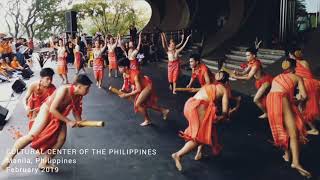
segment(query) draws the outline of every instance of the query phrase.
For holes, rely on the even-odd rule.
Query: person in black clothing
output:
[[[130,41],[134,42],[135,43],[137,31],[136,27],[133,25],[131,25],[130,28]]]
[[[73,64],[74,63],[74,59],[73,44],[71,42],[67,42],[66,46],[67,58],[67,63],[69,63]]]
[[[85,57],[86,60],[87,52],[87,43],[85,38],[85,34],[84,33],[80,40],[79,47],[80,45],[80,52],[82,52],[82,53]]]

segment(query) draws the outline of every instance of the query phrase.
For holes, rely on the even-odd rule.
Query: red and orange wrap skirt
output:
[[[179,75],[180,67],[180,61],[178,58],[177,60],[171,61],[168,62],[168,79],[169,83],[176,83]]]
[[[104,76],[104,62],[103,58],[99,57],[99,58],[94,59],[93,64],[93,69],[95,78],[98,82],[98,80],[102,80],[102,79]]]
[[[66,75],[68,72],[67,62],[66,57],[58,57],[57,66],[57,74],[62,75]]]
[[[108,54],[109,66],[109,70],[117,70],[118,68],[117,62],[117,58],[115,52],[109,52]]]

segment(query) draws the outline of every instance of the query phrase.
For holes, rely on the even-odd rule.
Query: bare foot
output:
[[[149,121],[145,121],[139,125],[143,127],[146,126],[151,125],[151,122]]]
[[[196,156],[193,158],[197,161],[200,160],[202,158],[202,154],[201,150],[198,149]]]
[[[267,113],[265,113],[261,115],[257,118],[263,119],[267,118]]]
[[[286,153],[282,156],[285,162],[289,162],[289,155]]]
[[[167,120],[168,113],[171,111],[168,109],[167,109],[162,112],[163,116],[163,120]]]
[[[177,95],[175,94],[177,94],[175,90],[174,89],[173,94]]]
[[[175,152],[173,155],[172,153],[172,157],[175,162],[176,168],[179,170],[177,171],[182,171],[182,166],[180,162],[180,159],[176,154]]]
[[[291,166],[292,168],[297,170],[301,175],[305,177],[309,178],[313,177],[311,175],[311,173],[310,173],[304,169],[299,165],[297,165],[291,164]]]
[[[312,129],[308,131],[307,130],[307,134],[314,135],[319,135],[319,131],[316,129]]]

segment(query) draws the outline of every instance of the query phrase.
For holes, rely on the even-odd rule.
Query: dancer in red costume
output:
[[[80,50],[80,37],[76,37],[75,42],[73,43],[75,46],[74,50],[75,58],[74,65],[76,69],[76,74],[79,74],[79,72],[81,69],[86,73],[85,69],[83,65],[84,63],[82,62],[84,57],[83,53]]]
[[[243,72],[239,72],[235,71],[231,75],[232,78],[243,80],[250,80],[253,76],[256,80],[255,84],[257,91],[257,92],[254,98],[254,103],[262,110],[263,114],[258,117],[261,118],[267,118],[266,106],[265,102],[266,100],[266,96],[270,90],[271,84],[273,77],[270,75],[264,72],[260,60],[258,60],[256,56],[257,54],[256,50],[250,48],[246,50],[246,57],[248,62],[248,66],[247,67]]]
[[[1,164],[1,168],[4,170],[9,166],[11,161],[20,150],[24,148],[31,143],[31,147],[37,150],[42,153],[46,153],[48,149],[56,150],[61,148],[65,141],[66,131],[67,125],[71,127],[75,127],[80,120],[81,122],[82,104],[82,97],[86,95],[89,91],[90,86],[92,82],[86,75],[79,74],[76,78],[73,84],[69,85],[65,85],[56,90],[45,102],[45,103],[41,105],[40,110],[30,130],[27,135],[21,137],[14,143],[13,147],[7,154]],[[47,162],[56,155],[53,153],[47,153],[44,158],[41,162],[38,167],[41,168],[51,167],[53,166]],[[69,120],[68,115],[72,109],[75,121]]]
[[[168,55],[168,80],[170,85],[169,87],[171,91],[172,89],[173,94],[176,94],[176,86],[177,80],[179,75],[180,67],[179,53],[183,50],[191,36],[192,35],[189,35],[183,45],[179,48],[178,49],[173,41],[170,42],[169,47],[167,44],[166,37],[165,33],[162,33],[161,36],[162,41],[162,45]]]
[[[155,89],[153,86],[152,80],[147,76],[142,76],[140,72],[140,71],[130,69],[130,63],[128,59],[123,59],[118,62],[119,66],[120,73],[124,73],[124,76],[129,79],[131,85],[132,83],[133,87],[133,91],[129,93],[124,93],[119,96],[122,98],[128,98],[132,96],[135,96],[134,107],[135,112],[140,112],[144,117],[144,122],[139,125],[144,126],[146,126],[151,124],[151,120],[147,112],[147,109],[152,109],[159,112],[163,114],[163,119],[166,120],[170,109],[166,109],[161,107],[157,104],[158,97],[156,96]]]
[[[116,40],[112,37],[109,38],[109,42],[107,43],[108,51],[109,68],[109,77],[111,77],[111,73],[114,69],[115,73],[115,77],[117,77],[118,73],[117,57],[116,56],[115,49],[117,46],[120,39],[120,34],[118,34],[118,36]]]
[[[52,84],[52,80],[54,73],[54,71],[50,68],[45,68],[40,71],[40,80],[31,84],[28,88],[26,95],[25,95],[23,103],[28,115],[29,121],[29,130],[30,130],[38,113],[39,113],[40,107],[46,100],[56,89],[56,87]]]
[[[101,43],[99,39],[95,41],[95,47],[93,50],[94,59],[93,62],[93,69],[95,78],[97,82],[96,81],[96,85],[97,85],[99,89],[100,87],[101,89],[104,77],[104,60],[102,57],[102,55],[106,49],[107,45],[107,37],[105,37],[104,41],[104,45],[105,46],[101,47]]]
[[[69,83],[67,74],[68,72],[67,62],[66,58],[67,54],[66,49],[65,47],[62,39],[59,39],[59,43],[57,47],[56,45],[55,47],[57,50],[58,59],[57,64],[57,75],[58,73],[62,80],[62,84],[64,83],[68,84]]]
[[[310,173],[304,169],[300,163],[299,148],[299,143],[306,143],[306,133],[304,127],[302,116],[297,107],[294,98],[294,93],[296,88],[299,88],[298,101],[304,101],[308,98],[306,92],[302,78],[294,74],[296,63],[294,59],[288,59],[283,61],[282,65],[284,72],[274,78],[272,82],[271,88],[266,100],[267,109],[269,122],[275,146],[280,147],[284,149],[285,153],[283,157],[287,163],[292,156],[292,162],[291,167],[295,169],[302,175],[307,177],[311,177]]]
[[[320,90],[318,80],[314,79],[314,77],[311,71],[310,65],[309,65],[308,61],[304,60],[303,58],[302,51],[297,49],[294,53],[294,55],[290,54],[290,56],[294,58],[296,61],[296,65],[295,74],[303,78],[303,79],[307,94],[308,94],[308,98],[304,104],[300,104],[300,108],[306,124],[312,129],[306,132],[309,134],[313,135],[317,135],[320,133],[319,132],[314,124],[314,122],[319,116],[319,111],[320,109],[319,104]]]
[[[206,65],[202,63],[201,62],[200,54],[192,54],[190,57],[190,61],[189,59],[191,70],[192,68],[192,73],[190,81],[188,85],[187,84],[187,88],[191,88],[192,86],[192,84],[196,78],[197,78],[202,88],[204,85],[208,85],[214,82],[214,75]]]
[[[226,89],[228,95],[229,103],[231,100],[232,100],[236,102],[236,103],[235,107],[231,107],[230,102],[229,104],[228,113],[228,118],[230,118],[233,114],[237,112],[240,106],[241,98],[240,96],[234,97],[236,96],[232,96],[231,89],[231,87],[229,83],[229,75],[227,72],[223,71],[219,71],[215,76],[215,79],[218,80],[214,83],[218,84],[216,83],[223,85]],[[213,134],[215,145],[213,149],[213,154],[215,155],[219,155],[222,149],[222,146],[218,143],[217,130],[215,126],[213,126]],[[194,159],[196,160],[200,160],[202,157],[202,153],[203,145],[199,145],[198,148],[196,155]],[[221,108],[219,104],[218,108],[220,112],[221,110]]]
[[[218,145],[216,141],[212,145],[212,131],[214,132],[215,127],[215,123],[219,121],[227,118],[228,114],[228,96],[226,88],[222,84],[218,83],[203,86],[196,94],[185,103],[184,114],[187,120],[189,125],[185,131],[180,133],[180,136],[187,141],[183,148],[176,152],[172,154],[176,166],[179,171],[182,171],[181,158],[195,149],[198,145],[205,144],[211,146],[214,154],[215,150]],[[216,104],[221,100],[222,108],[222,115],[217,117],[216,113],[217,109]]]
[[[139,39],[137,47],[134,47],[134,42],[132,41],[129,42],[128,58],[130,61],[130,69],[136,70],[140,70],[139,64],[136,56],[137,56],[138,53],[140,49],[141,43],[141,36],[142,32],[140,32],[139,35]]]

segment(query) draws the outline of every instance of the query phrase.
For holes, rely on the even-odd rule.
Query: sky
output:
[[[82,3],[86,1],[84,0],[63,0],[62,5],[62,7],[66,7],[66,9],[71,8],[73,4]],[[8,33],[8,29],[4,18],[0,18],[0,32]],[[143,0],[136,0],[135,5],[134,3],[135,7],[134,8],[145,5],[145,1]],[[0,17],[4,17],[6,13],[6,11],[4,7],[2,6],[0,6]],[[11,0],[0,0],[0,4],[5,5]],[[25,11],[23,11],[21,12],[25,14],[27,13],[26,9]],[[73,3],[70,3],[71,2]]]
[[[306,7],[308,12],[316,12],[317,10],[318,9],[320,9],[320,7],[318,8],[317,7],[317,3],[320,6],[320,0],[306,0]],[[7,32],[7,27],[4,18],[0,18],[0,22],[1,26],[0,27],[0,32]],[[80,3],[84,1],[85,0],[64,0],[63,3],[67,7],[70,1],[73,1],[73,3]],[[5,12],[4,7],[0,6],[0,17],[4,17],[6,10]],[[1,0],[0,3],[5,4],[9,3],[7,2],[11,0]],[[139,5],[139,1],[144,1],[142,0],[137,0],[137,6]],[[68,6],[70,7],[72,6],[70,5]],[[26,13],[25,11],[24,13]]]
[[[308,12],[312,13],[317,12],[317,9],[319,12],[320,6],[320,0],[306,0],[306,7]],[[317,6],[318,4],[318,8]]]

